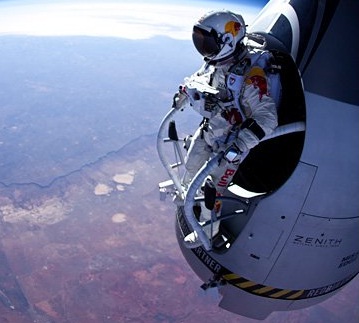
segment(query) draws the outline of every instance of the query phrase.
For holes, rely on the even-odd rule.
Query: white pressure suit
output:
[[[244,58],[238,62],[230,61],[213,65],[206,64],[197,72],[185,81],[185,86],[183,90],[187,96],[186,103],[205,117],[203,122],[192,137],[185,160],[187,173],[185,181],[189,182],[210,157],[231,147],[238,151],[238,156],[230,162],[223,158],[218,168],[211,175],[214,184],[218,195],[222,195],[232,179],[239,165],[247,155],[250,149],[257,145],[264,136],[271,134],[277,126],[277,115],[276,104],[280,90],[279,77],[275,79],[274,74],[269,73],[272,55],[267,51],[255,49],[247,52]],[[206,215],[201,204],[202,210],[201,219],[207,221],[210,217],[210,213]],[[217,232],[219,223],[213,227],[213,235]],[[207,92],[205,85],[209,86],[209,94],[202,92]],[[271,82],[274,86],[272,94]]]

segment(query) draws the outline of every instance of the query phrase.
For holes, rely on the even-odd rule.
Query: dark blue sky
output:
[[[252,5],[256,7],[258,6],[258,7],[262,6],[263,7],[267,2],[268,4],[269,0],[231,0],[223,0],[225,1],[217,0],[206,0],[209,2],[215,2],[220,3],[218,2],[231,3],[248,3],[246,4]]]

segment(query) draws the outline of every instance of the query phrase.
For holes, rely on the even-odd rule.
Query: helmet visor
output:
[[[193,28],[192,38],[195,46],[199,53],[203,56],[209,58],[213,57],[220,52],[220,46],[217,33],[214,29],[205,27],[206,26],[195,25]]]

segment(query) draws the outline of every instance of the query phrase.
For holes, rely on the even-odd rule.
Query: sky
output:
[[[73,36],[78,35],[85,36],[118,37],[130,39],[144,39],[160,35],[167,36],[177,39],[190,39],[193,23],[207,11],[209,7],[208,1],[180,1],[176,2],[150,1],[130,1],[126,0],[118,1],[111,0],[99,1],[68,0],[52,1],[22,1],[14,0],[0,2],[0,35],[16,35],[53,36]],[[212,1],[211,10],[226,9],[241,12],[245,19],[246,23],[250,23],[258,12],[260,3],[255,2],[255,6],[247,1]]]

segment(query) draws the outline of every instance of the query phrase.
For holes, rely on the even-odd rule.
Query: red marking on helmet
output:
[[[235,22],[234,25],[235,32],[236,30],[238,32],[241,28],[241,24],[237,22]]]
[[[234,36],[237,36],[241,28],[241,24],[239,22],[233,21],[228,21],[225,26],[225,33],[230,33]]]

